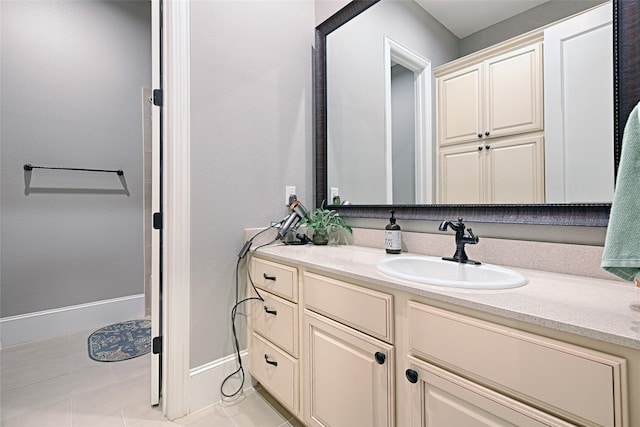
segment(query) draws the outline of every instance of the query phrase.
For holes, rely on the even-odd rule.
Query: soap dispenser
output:
[[[390,222],[385,228],[385,248],[387,253],[392,254],[401,254],[401,227],[396,223],[396,219],[394,215],[394,211],[392,210],[389,212],[391,213]]]

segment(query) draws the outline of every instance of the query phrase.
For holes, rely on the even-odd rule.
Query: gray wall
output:
[[[150,7],[147,1],[3,1],[1,5],[1,66],[2,120],[1,137],[1,264],[0,315],[4,317],[143,293],[142,140],[141,87],[150,85]],[[125,187],[115,174],[34,170],[26,193],[25,175],[22,168],[25,163],[48,166],[124,169]]]
[[[319,25],[349,3],[351,0],[314,0],[315,10],[315,25],[318,26]]]
[[[608,0],[574,0],[570,1],[562,0],[552,0],[538,6],[513,17],[470,35],[460,40],[460,55],[463,56],[493,45],[557,21],[585,10],[607,1]]]
[[[297,185],[299,199],[311,209],[313,196],[312,131],[312,53],[314,21],[317,25],[345,4],[341,1],[315,0],[315,8],[321,3],[322,18],[314,17],[314,2],[298,1],[229,1],[194,1],[191,5],[191,184],[192,188],[191,283],[191,333],[190,364],[192,368],[232,354],[230,312],[235,297],[234,272],[238,252],[242,244],[241,229],[267,225],[270,221],[284,216],[283,194],[285,185]],[[512,238],[539,239],[545,227],[481,224],[482,235]],[[578,241],[591,244],[603,240],[602,229],[547,227],[546,235],[557,241]],[[402,228],[431,232],[437,229],[437,224],[405,221]],[[382,229],[388,220],[350,220],[355,225]]]
[[[392,164],[393,204],[415,204],[415,156],[415,92],[414,73],[400,64],[391,67],[391,87],[392,145]]]
[[[430,61],[432,69],[456,58],[458,53],[458,39],[413,2],[388,0],[380,2],[340,28],[327,36],[327,89],[328,187],[338,187],[343,200],[348,200],[356,204],[375,204],[386,203],[385,147],[385,90],[384,37],[387,36],[404,47]],[[435,121],[432,131],[435,141]]]
[[[230,312],[235,296],[234,271],[244,228],[266,226],[273,220],[280,220],[288,212],[284,203],[286,185],[296,185],[299,198],[308,208],[312,208],[312,49],[314,37],[314,3],[310,1],[194,1],[191,5],[191,231],[191,368],[232,354]]]

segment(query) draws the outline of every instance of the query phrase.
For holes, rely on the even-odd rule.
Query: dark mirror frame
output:
[[[441,220],[461,217],[470,222],[607,227],[611,204],[530,204],[524,205],[351,205],[332,206],[344,217],[365,218],[388,218],[390,208],[394,209],[398,218],[416,220]],[[616,174],[620,155],[624,126],[631,111],[640,99],[640,43],[635,42],[636,35],[640,35],[640,0],[613,0],[614,110],[614,169]],[[316,28],[314,68],[315,124],[315,204],[319,207],[327,196],[327,127],[326,36],[380,0],[354,0]]]

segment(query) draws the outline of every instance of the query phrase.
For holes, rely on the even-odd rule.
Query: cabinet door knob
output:
[[[488,132],[487,130],[485,133],[485,136],[489,136],[490,134],[489,130]]]
[[[269,360],[267,353],[266,355],[265,353],[264,356],[266,363],[267,363],[274,366],[278,366],[278,362]]]
[[[265,280],[277,281],[276,280],[276,276],[270,276],[265,273],[263,273],[263,276]]]
[[[418,374],[415,370],[409,369],[407,369],[405,373],[407,380],[411,383],[417,383],[418,379]]]
[[[482,151],[483,150],[483,146],[478,146],[478,151]]]
[[[485,146],[485,147],[487,150],[491,148],[492,147],[488,144],[486,145]]]
[[[482,138],[483,134],[482,136],[482,133],[479,133],[477,134],[478,138]]]
[[[377,363],[381,365],[384,364],[386,359],[386,355],[384,353],[380,352],[376,352],[374,356]]]
[[[277,315],[277,311],[275,310],[271,310],[267,308],[269,307],[265,306],[264,307],[264,311],[269,314],[276,315]]]

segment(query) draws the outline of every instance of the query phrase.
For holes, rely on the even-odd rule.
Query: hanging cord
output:
[[[230,398],[236,396],[243,390],[245,379],[245,373],[241,358],[241,352],[236,327],[236,317],[239,306],[246,302],[253,300],[265,301],[259,293],[251,276],[250,268],[247,268],[247,274],[249,282],[256,296],[250,296],[240,300],[240,287],[239,283],[240,267],[242,260],[245,260],[245,264],[248,264],[253,254],[261,248],[272,244],[279,240],[277,238],[252,250],[254,251],[249,251],[251,244],[256,237],[274,227],[273,225],[260,231],[245,243],[238,256],[238,259],[236,264],[235,279],[236,296],[235,303],[231,311],[231,317],[233,340],[238,368],[223,380],[220,387],[220,392],[223,397]],[[238,388],[232,393],[228,394],[224,392],[224,386],[230,379],[239,374],[241,382]],[[249,257],[246,256],[248,252]]]

